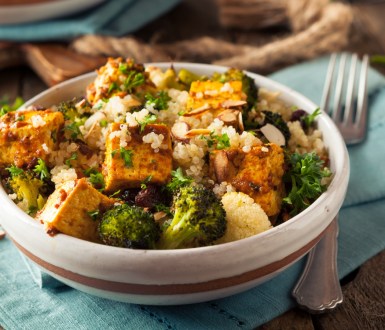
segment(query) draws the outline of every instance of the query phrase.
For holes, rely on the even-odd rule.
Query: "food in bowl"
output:
[[[48,108],[35,105],[26,109],[6,112],[0,119],[2,182],[9,195],[19,207],[43,224],[48,234],[55,235],[61,233],[89,241],[119,247],[139,249],[171,249],[192,248],[235,241],[255,235],[281,224],[304,210],[324,192],[331,177],[328,153],[317,125],[318,108],[309,113],[281,100],[279,93],[261,88],[244,72],[234,69],[208,75],[201,75],[183,68],[177,71],[170,67],[164,70],[156,66],[139,64],[130,59],[112,58],[97,72],[96,78],[88,85],[85,95],[73,95],[73,99],[63,101]]]

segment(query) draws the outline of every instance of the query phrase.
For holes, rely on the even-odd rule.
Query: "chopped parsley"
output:
[[[209,138],[202,136],[202,139],[205,139],[209,148],[213,147],[215,144],[215,148],[218,150],[220,150],[231,147],[230,146],[230,139],[226,132],[221,135],[216,135],[214,131],[212,131]]]
[[[114,157],[117,152],[119,152],[120,156],[123,160],[126,167],[132,167],[133,165],[132,156],[133,158],[133,151],[128,149],[123,148],[125,147],[120,147],[120,149],[116,149],[111,152],[111,156]]]
[[[72,140],[76,140],[79,136],[80,134],[81,136],[81,130],[80,132],[79,126],[76,122],[72,122],[71,124],[65,126],[64,128],[71,133],[70,137]]]
[[[78,154],[75,152],[73,152],[69,158],[65,160],[65,164],[70,167],[72,167],[71,161],[79,159],[78,158]]]
[[[129,73],[128,71],[127,77],[124,82],[124,88],[128,93],[132,93],[133,89],[144,84],[145,82],[145,77],[143,73],[134,71],[130,71]]]
[[[19,116],[14,120],[19,121],[24,121],[25,117],[26,116],[22,115],[20,116]]]
[[[128,74],[128,64],[126,63],[119,63],[119,67],[118,69],[121,73],[126,74]]]
[[[145,95],[146,103],[146,105],[152,105],[154,109],[159,110],[163,110],[168,109],[168,103],[171,99],[171,98],[166,91],[161,91],[157,93],[155,94],[157,95],[153,95],[149,93]]]
[[[157,117],[153,114],[148,114],[140,121],[136,120],[139,125],[140,129],[140,133],[142,133],[147,125],[150,124],[154,123],[157,119]]]
[[[95,188],[101,191],[103,191],[105,187],[105,183],[103,175],[99,171],[92,167],[84,171],[84,175],[88,177],[89,178],[88,180],[93,186]]]
[[[173,192],[174,192],[183,187],[193,183],[193,178],[184,175],[181,168],[179,167],[178,169],[171,172],[172,177],[171,181],[166,185],[167,189]]]
[[[119,90],[119,87],[117,83],[116,82],[112,82],[109,86],[108,90],[108,94],[109,94],[116,90]]]
[[[48,179],[50,178],[50,173],[46,164],[40,157],[37,164],[34,168],[33,170],[36,174],[37,173],[41,180]]]
[[[152,176],[153,175],[150,175],[146,177],[141,184],[141,186],[140,186],[142,190],[146,189],[147,188],[147,184],[151,182]]]
[[[21,168],[17,167],[17,166],[12,164],[10,167],[6,168],[6,171],[7,169],[11,176],[12,177],[16,177],[20,175],[24,174],[24,170]]]

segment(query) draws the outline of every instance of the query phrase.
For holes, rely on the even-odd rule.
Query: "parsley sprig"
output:
[[[19,176],[24,174],[24,170],[23,169],[16,166],[16,165],[13,164],[9,167],[5,169],[10,173],[11,178]]]
[[[144,84],[145,84],[145,77],[143,73],[134,71],[129,71],[125,80],[123,84],[124,85],[124,89],[129,93],[132,93],[134,88],[138,87]]]
[[[149,93],[145,95],[146,103],[146,105],[152,105],[154,109],[159,110],[163,110],[168,109],[168,103],[171,99],[167,92],[163,91],[161,91],[153,95]]]
[[[193,178],[184,175],[182,170],[180,167],[175,170],[171,172],[172,178],[170,182],[168,183],[166,187],[169,191],[174,192],[183,187],[193,183],[194,182]]]
[[[39,176],[41,180],[48,179],[50,178],[50,173],[46,164],[44,160],[40,158],[39,158],[37,163],[33,170]]]
[[[326,186],[322,184],[322,179],[331,175],[330,170],[324,166],[324,161],[319,158],[319,156],[314,153],[301,154],[295,153],[290,155],[287,161],[289,166],[289,169],[285,175],[284,179],[287,184],[291,187],[288,195],[283,200],[291,209],[290,215],[294,215],[297,214],[306,208],[325,191]]]
[[[213,147],[215,144],[215,149],[220,150],[225,149],[230,147],[230,139],[227,133],[224,133],[220,135],[215,134],[215,133],[213,130],[208,137],[202,136],[202,139],[205,139],[209,148]]]
[[[136,120],[139,126],[139,130],[141,134],[142,133],[147,125],[150,124],[154,123],[157,119],[157,117],[153,114],[148,114],[141,120]]]
[[[111,152],[111,156],[114,157],[118,153],[123,160],[125,165],[125,167],[132,167],[133,165],[133,159],[132,161],[133,155],[133,150],[127,149],[123,148],[125,147],[120,147],[120,149],[116,149]]]
[[[94,188],[98,189],[99,191],[103,191],[105,187],[105,185],[104,176],[96,169],[92,167],[84,171],[84,174],[87,178],[88,176],[88,181],[92,184]]]

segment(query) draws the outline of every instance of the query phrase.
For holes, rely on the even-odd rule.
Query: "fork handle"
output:
[[[292,293],[300,307],[304,308],[313,313],[322,313],[334,308],[343,301],[343,296],[338,276],[337,267],[337,249],[338,221],[337,216],[326,230],[323,237],[315,247],[309,252],[307,262],[303,273],[297,284],[294,288]]]

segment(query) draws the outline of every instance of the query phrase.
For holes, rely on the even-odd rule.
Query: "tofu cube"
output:
[[[120,189],[135,188],[140,187],[143,182],[151,178],[150,182],[161,185],[166,183],[170,180],[172,167],[172,148],[170,131],[167,126],[159,124],[147,124],[141,133],[139,127],[128,127],[124,137],[122,137],[123,132],[120,124],[116,123],[111,125],[110,131],[106,139],[106,149],[105,160],[103,164],[103,172],[106,184],[105,189],[108,192],[113,192]]]
[[[284,158],[283,149],[275,144],[264,144],[266,145],[254,146],[247,154],[240,149],[234,150],[221,150],[213,152],[210,157],[210,174],[212,178],[218,182],[226,182],[231,184],[237,191],[242,192],[252,197],[255,202],[259,204],[268,216],[276,216],[280,211],[284,190],[282,178],[284,173]]]
[[[197,109],[206,105],[210,107],[210,111],[216,115],[221,112],[225,110],[222,104],[225,101],[233,100],[234,101],[242,101],[246,100],[246,96],[242,90],[242,81],[231,81],[224,83],[217,81],[194,81],[191,85],[189,92],[189,97],[187,103],[187,107],[188,111],[194,111],[194,109]]]
[[[114,200],[109,198],[101,193],[90,184],[85,177],[74,181],[67,181],[60,186],[51,194],[42,210],[37,214],[36,219],[44,223],[48,233],[57,231],[71,236],[90,241],[99,242],[97,229],[98,225],[98,221],[94,220],[90,214],[96,211],[102,211],[110,207],[114,204]]]
[[[14,164],[19,167],[23,167],[29,163],[35,158],[40,158],[47,162],[49,153],[57,148],[57,142],[58,134],[64,124],[64,118],[61,112],[56,112],[48,109],[43,111],[27,110],[14,111],[6,114],[0,118],[0,165],[5,165]]]

